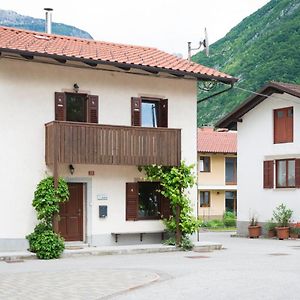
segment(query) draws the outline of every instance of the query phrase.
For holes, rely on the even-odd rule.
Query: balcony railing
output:
[[[46,165],[69,164],[92,164],[115,165],[148,165],[155,164],[167,166],[172,166],[179,165],[181,157],[181,129],[159,128],[150,128],[123,126],[100,125],[98,124],[55,121],[45,124],[46,130]]]

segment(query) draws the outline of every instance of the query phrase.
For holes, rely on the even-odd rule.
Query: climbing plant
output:
[[[35,252],[38,258],[47,259],[58,258],[64,250],[64,241],[62,237],[53,231],[53,217],[59,213],[59,204],[68,200],[69,196],[69,192],[67,184],[63,178],[59,178],[57,188],[55,188],[53,177],[47,177],[39,183],[35,192],[32,204],[37,213],[37,217],[40,222],[35,228],[33,232],[26,237],[29,242],[29,247],[30,251]]]
[[[195,178],[192,172],[194,165],[186,165],[183,160],[179,166],[171,167],[166,167],[157,165],[145,166],[141,168],[145,171],[147,180],[156,181],[160,181],[161,187],[160,193],[170,200],[171,207],[173,212],[171,217],[165,221],[168,230],[175,233],[177,246],[184,246],[182,242],[186,243],[188,236],[193,233],[199,228],[200,224],[192,212],[191,202],[186,189],[194,187],[195,182]]]

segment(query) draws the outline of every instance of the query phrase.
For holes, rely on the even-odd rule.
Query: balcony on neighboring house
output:
[[[102,125],[91,123],[61,121],[55,121],[45,124],[46,134],[46,164],[54,167],[54,177],[58,164],[79,164],[112,165],[134,165],[138,166],[156,164],[166,166],[175,166],[180,164],[181,156],[181,130],[170,128],[149,128],[129,126]]]

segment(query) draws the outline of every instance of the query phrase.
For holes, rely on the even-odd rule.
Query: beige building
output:
[[[237,137],[236,132],[224,130],[214,131],[213,128],[204,127],[198,129],[198,211],[198,215],[205,220],[222,218],[225,211],[231,211],[236,213],[237,207],[237,150]]]

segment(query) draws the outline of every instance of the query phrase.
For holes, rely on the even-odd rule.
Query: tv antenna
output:
[[[205,27],[204,33],[205,31],[205,36],[204,40],[199,42],[199,46],[196,48],[192,48],[191,43],[192,42],[188,42],[188,61],[192,60],[191,59],[191,52],[195,50],[199,50],[201,47],[202,46],[203,46],[205,50],[206,56],[209,56],[209,44],[207,30]]]

